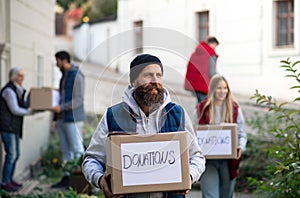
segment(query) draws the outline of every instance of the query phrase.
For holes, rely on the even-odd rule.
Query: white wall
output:
[[[273,15],[274,9],[274,2],[270,1],[241,1],[231,0],[224,2],[219,2],[220,8],[218,12],[218,31],[216,35],[220,40],[221,44],[217,49],[220,55],[218,62],[219,69],[230,81],[232,89],[236,92],[247,95],[253,95],[256,89],[267,95],[271,95],[280,100],[291,100],[295,98],[297,93],[288,88],[293,85],[290,79],[283,78],[285,74],[284,69],[280,68],[280,60],[290,57],[294,60],[299,60],[299,48],[298,44],[299,34],[296,34],[299,30],[299,24],[296,23],[299,17],[295,17],[295,41],[296,46],[292,49],[285,49],[277,50],[273,46],[275,27],[275,19]],[[234,3],[238,8],[244,7],[248,9],[237,9],[229,14],[227,11]],[[299,1],[295,1],[295,16],[299,13]]]
[[[9,23],[10,30],[9,40],[4,41],[9,43],[10,47],[10,63],[9,68],[16,66],[19,66],[23,68],[25,72],[25,79],[22,85],[29,91],[31,87],[37,86],[37,72],[38,56],[42,57],[42,63],[44,70],[42,73],[44,77],[43,86],[53,86],[53,78],[54,68],[52,63],[54,46],[54,8],[55,0],[50,0],[28,1],[26,0],[11,1],[6,1],[10,3],[10,13],[5,20]],[[40,156],[42,148],[46,148],[50,130],[50,123],[52,116],[49,112],[45,112],[34,115],[25,117],[23,129],[23,138],[21,141],[21,155],[16,168],[15,177],[27,170],[30,164]],[[6,81],[8,81],[6,74]]]
[[[73,32],[74,33],[73,35],[74,41],[73,39],[74,47],[74,53],[75,57],[81,60],[84,60],[90,50],[88,44],[90,39],[89,36],[89,25],[84,23],[80,27],[76,28]]]
[[[118,64],[119,71],[124,73],[128,72],[128,64],[135,54],[134,49],[134,22],[139,21],[143,21],[144,33],[144,52],[154,53],[160,57],[164,64],[168,66],[171,76],[170,80],[182,84],[188,59],[197,44],[196,37],[196,12],[209,10],[210,16],[209,22],[210,30],[210,35],[217,37],[220,42],[219,46],[216,50],[219,55],[217,65],[220,73],[226,76],[234,92],[248,96],[252,96],[256,88],[266,94],[282,100],[293,100],[298,94],[288,88],[293,85],[290,79],[283,78],[285,74],[280,66],[280,60],[285,59],[290,56],[292,60],[299,60],[300,56],[299,45],[299,41],[300,37],[299,33],[300,27],[299,18],[300,2],[295,0],[295,48],[278,50],[273,48],[275,23],[274,12],[274,1],[266,0],[228,0],[224,1],[210,0],[188,0],[184,1],[170,0],[119,0],[117,21],[105,23],[94,24],[90,26],[90,50],[94,49],[94,44],[98,46],[105,39],[106,44],[112,41],[117,41],[116,45],[110,43],[107,48],[102,45],[101,50],[94,54],[90,54],[92,61],[102,63],[103,60],[109,60],[106,58],[108,51],[111,59],[118,60],[104,64],[114,68]],[[106,32],[108,28],[119,32],[110,37]],[[118,53],[111,53],[107,49],[114,50]]]

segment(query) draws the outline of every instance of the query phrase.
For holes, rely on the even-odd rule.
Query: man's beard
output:
[[[156,109],[163,103],[164,97],[163,88],[161,84],[159,83],[154,83],[156,82],[152,83],[149,83],[136,87],[133,92],[133,96],[138,104],[150,107],[152,109]]]

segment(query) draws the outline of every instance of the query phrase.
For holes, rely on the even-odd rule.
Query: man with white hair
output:
[[[3,144],[4,144],[5,156],[1,188],[9,192],[14,192],[21,188],[23,184],[19,184],[13,180],[13,176],[15,169],[17,161],[20,155],[19,139],[22,138],[23,117],[26,115],[30,115],[31,111],[27,109],[29,104],[25,99],[25,94],[26,90],[22,86],[24,78],[24,71],[18,67],[13,67],[9,72],[9,82],[1,89],[0,96],[0,132]]]

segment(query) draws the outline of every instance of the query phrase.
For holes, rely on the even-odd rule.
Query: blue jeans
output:
[[[72,160],[81,156],[84,152],[84,146],[83,142],[82,133],[83,121],[77,122],[63,122],[62,120],[58,120],[57,122],[57,126],[62,154],[62,161],[65,162],[69,160]]]
[[[206,163],[206,169],[200,179],[200,184],[203,198],[232,198],[233,196],[234,189],[236,178],[232,180],[230,178],[228,162],[229,161],[225,159],[223,160],[207,160]]]
[[[15,169],[17,161],[20,155],[19,141],[19,137],[17,134],[5,132],[1,132],[2,141],[4,145],[5,154],[5,158],[3,170],[3,174],[2,183],[5,184],[10,183],[13,178],[13,176]]]

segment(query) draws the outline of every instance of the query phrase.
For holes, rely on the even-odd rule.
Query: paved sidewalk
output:
[[[186,197],[189,198],[201,198],[202,196],[200,188],[200,186],[199,181],[198,183],[194,184],[192,189]],[[234,197],[232,198],[256,198],[256,196],[248,194],[238,193],[234,193]]]
[[[23,188],[17,192],[10,195],[13,197],[17,195],[23,195],[25,196],[30,194],[31,193],[35,192],[35,194],[52,193],[67,191],[67,189],[53,188],[51,188],[51,184],[43,184],[37,179],[31,179],[27,180],[24,180],[23,183]],[[199,184],[199,182],[195,184],[194,183],[193,187],[189,193],[186,197],[189,198],[199,198],[202,196]],[[234,197],[232,198],[255,198],[256,196],[248,194],[238,193],[234,193]],[[94,189],[96,192],[100,189]]]

